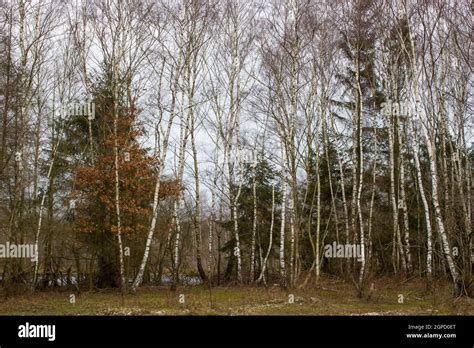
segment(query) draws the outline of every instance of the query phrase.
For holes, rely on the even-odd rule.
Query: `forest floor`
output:
[[[427,293],[425,283],[419,280],[399,281],[384,278],[374,282],[374,289],[370,298],[358,298],[354,286],[349,283],[332,279],[324,279],[317,285],[308,286],[303,289],[285,290],[275,285],[264,287],[237,286],[213,287],[211,293],[205,285],[179,287],[174,293],[164,286],[142,286],[135,294],[127,294],[124,299],[124,306],[121,305],[121,296],[119,290],[90,291],[78,293],[71,291],[53,291],[37,292],[31,295],[19,295],[0,300],[0,315],[474,315],[474,299],[464,298],[453,299],[452,288],[449,283],[438,283],[433,291]],[[73,293],[75,297],[75,303],[71,303]]]

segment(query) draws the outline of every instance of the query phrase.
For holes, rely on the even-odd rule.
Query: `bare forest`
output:
[[[430,294],[444,285],[452,299],[473,297],[474,110],[473,89],[473,6],[470,0],[335,0],[142,0],[70,0],[0,0],[0,294],[5,298],[69,289],[75,294],[113,289],[118,302],[145,291],[175,293],[184,288],[200,288],[211,296],[219,289],[277,289],[285,294],[341,284],[351,290],[350,297],[370,299],[385,282],[415,282]]]

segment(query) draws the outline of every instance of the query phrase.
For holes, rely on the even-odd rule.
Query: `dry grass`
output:
[[[70,303],[71,292],[38,292],[32,295],[23,295],[9,298],[0,302],[0,315],[7,315],[474,315],[474,300],[467,298],[453,299],[451,295],[451,287],[448,283],[439,285],[431,292],[427,292],[424,283],[418,280],[406,282],[398,282],[388,279],[382,279],[374,282],[374,290],[369,298],[358,298],[354,287],[347,283],[332,279],[325,279],[317,286],[313,285],[306,288],[287,291],[277,286],[262,287],[238,286],[212,288],[212,299],[207,286],[180,287],[176,292],[172,292],[166,287],[141,287],[136,294],[125,295],[125,304],[121,307],[121,297],[118,290],[107,290],[99,292],[85,292],[75,295],[75,304]],[[184,295],[184,303],[179,303],[180,295]],[[399,303],[399,295],[403,295],[403,303]]]

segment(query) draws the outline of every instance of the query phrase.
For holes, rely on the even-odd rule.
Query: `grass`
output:
[[[381,279],[374,283],[374,289],[370,298],[358,298],[352,285],[338,280],[326,279],[317,284],[303,289],[285,290],[277,286],[259,287],[246,286],[216,287],[212,288],[212,302],[208,286],[199,286],[179,287],[176,292],[170,291],[168,287],[159,287],[145,286],[139,289],[136,294],[126,294],[122,307],[120,292],[116,290],[93,291],[78,293],[60,291],[37,292],[31,295],[19,295],[5,299],[0,302],[0,315],[474,315],[474,299],[464,298],[454,299],[451,294],[451,287],[449,283],[438,284],[434,291],[427,293],[425,285],[422,281],[414,280],[407,282],[399,282],[389,279]],[[75,303],[70,303],[72,293],[75,297]],[[403,295],[403,303],[399,303],[399,295]]]

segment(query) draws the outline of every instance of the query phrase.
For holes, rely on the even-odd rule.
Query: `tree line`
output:
[[[323,276],[337,276],[352,282],[362,297],[377,277],[422,278],[430,289],[437,282],[450,279],[454,295],[472,295],[473,114],[472,93],[472,4],[468,1],[355,0],[351,1],[261,0],[56,1],[3,0],[0,13],[0,110],[2,119],[0,153],[0,243],[36,245],[38,259],[0,258],[1,285],[5,293],[56,287],[59,279],[79,288],[119,287],[123,293],[135,290],[143,284],[160,284],[167,276],[175,290],[184,275],[194,275],[207,284],[279,284],[287,289],[318,283]],[[324,249],[334,243],[343,252],[348,245],[359,251],[357,257],[327,257]]]

